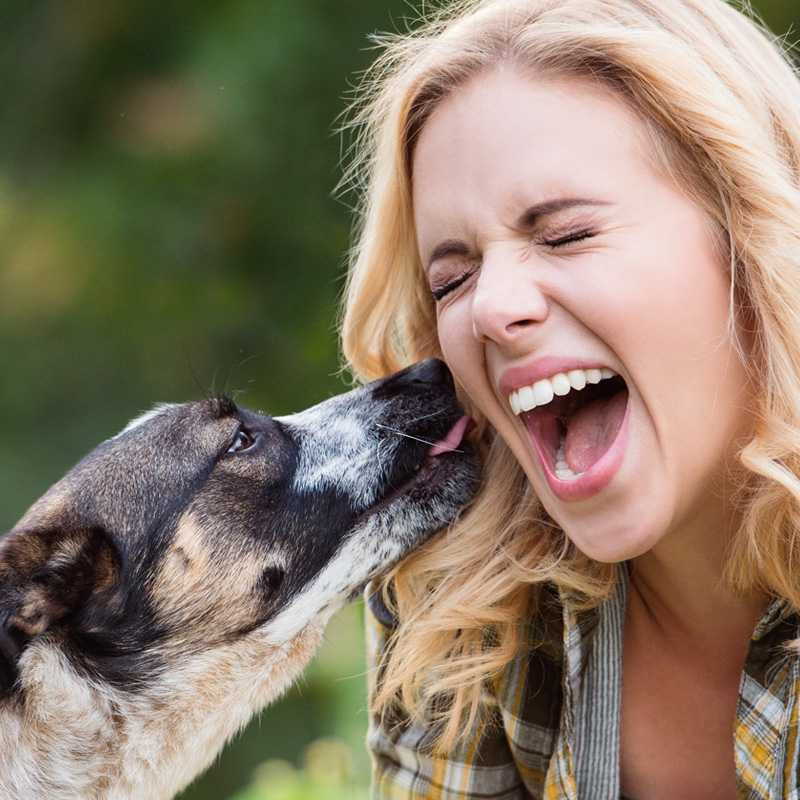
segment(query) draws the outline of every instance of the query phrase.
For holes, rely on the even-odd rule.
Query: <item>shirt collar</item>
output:
[[[782,598],[775,598],[768,606],[766,610],[756,625],[751,638],[754,641],[759,641],[770,633],[784,621],[790,617],[795,613],[788,601]]]
[[[599,608],[584,610],[576,608],[574,599],[569,592],[558,586],[558,595],[563,611],[564,633],[564,645],[566,649],[572,648],[573,653],[579,652],[585,657],[588,644],[596,628],[599,617]],[[784,598],[776,597],[770,603],[754,628],[751,639],[756,642],[767,636],[786,620],[794,616],[800,628],[800,616]],[[629,562],[622,562],[618,565],[617,580],[617,588],[604,603],[613,598],[620,588],[619,583],[624,583],[622,588],[626,595],[629,578]]]

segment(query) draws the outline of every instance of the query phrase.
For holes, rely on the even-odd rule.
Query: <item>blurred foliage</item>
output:
[[[351,221],[348,206],[330,195],[340,175],[341,141],[332,131],[352,85],[373,55],[367,35],[374,30],[402,30],[414,7],[403,0],[177,0],[171,3],[85,0],[75,3],[4,0],[0,33],[0,70],[6,77],[0,118],[0,428],[0,530],[10,527],[26,507],[86,451],[158,400],[192,400],[213,389],[234,392],[242,404],[286,414],[346,388],[337,374],[336,309]],[[363,746],[366,721],[360,607],[354,604],[331,624],[322,653],[298,686],[251,725],[213,768],[182,796],[186,800],[317,798],[363,798],[368,777],[368,758]],[[800,21],[796,2],[763,0],[754,4],[778,33]],[[251,787],[243,789],[261,762]]]
[[[369,787],[354,785],[352,763],[352,750],[339,739],[320,739],[310,744],[305,751],[302,768],[297,769],[289,762],[273,758],[256,768],[252,783],[242,792],[236,794],[232,800],[306,800],[310,798],[317,800],[367,800]]]

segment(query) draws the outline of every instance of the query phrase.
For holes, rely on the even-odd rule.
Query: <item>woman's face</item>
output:
[[[438,333],[442,352],[454,375],[518,459],[548,513],[585,554],[600,561],[619,561],[644,553],[671,532],[694,537],[725,528],[730,504],[722,484],[736,444],[751,430],[746,377],[727,335],[729,292],[726,264],[702,211],[648,163],[643,125],[613,93],[588,82],[569,79],[533,81],[507,66],[480,75],[443,100],[422,128],[413,158],[413,206],[420,257],[437,304]],[[606,378],[588,368],[607,368],[625,380]]]

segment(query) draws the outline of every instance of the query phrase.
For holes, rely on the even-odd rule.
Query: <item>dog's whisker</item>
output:
[[[413,440],[433,446],[435,442],[412,435],[396,429],[389,426],[383,425],[376,423],[377,427],[387,430],[403,437],[412,439]]]
[[[440,409],[429,414],[414,418],[413,422],[416,422],[427,419],[446,413],[446,409]]]
[[[393,428],[392,427],[375,423],[377,427],[387,430],[405,438],[409,438],[416,441],[427,444],[432,446],[436,444],[435,442],[415,436]],[[447,452],[463,453],[464,451],[458,449],[454,449]]]

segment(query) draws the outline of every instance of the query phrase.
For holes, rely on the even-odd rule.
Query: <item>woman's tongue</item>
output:
[[[596,399],[574,413],[568,422],[565,444],[565,459],[572,470],[577,473],[584,472],[597,462],[610,447],[615,439],[623,420],[628,399],[627,392],[618,392],[609,398]]]
[[[565,460],[574,473],[583,473],[597,462],[610,447],[615,439],[624,418],[628,397],[628,391],[620,391],[610,397],[594,399],[576,411],[569,417],[564,445]],[[525,414],[526,423],[531,435],[538,439],[542,447],[554,457],[560,445],[560,427],[556,417],[546,406],[536,411]]]

